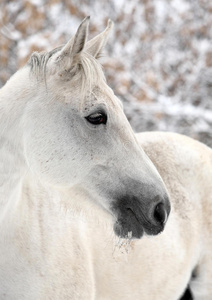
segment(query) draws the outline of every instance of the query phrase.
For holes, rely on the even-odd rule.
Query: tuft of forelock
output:
[[[91,92],[94,86],[101,86],[106,82],[102,67],[98,60],[89,54],[85,52],[83,52],[80,58],[80,62],[81,70],[78,75],[81,77],[81,83],[82,93],[84,90],[84,93]]]

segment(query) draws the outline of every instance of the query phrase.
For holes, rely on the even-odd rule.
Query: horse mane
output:
[[[80,55],[78,63],[73,66],[70,71],[65,71],[66,79],[67,81],[72,80],[80,86],[82,94],[86,94],[89,90],[90,93],[93,87],[101,85],[106,82],[102,67],[98,60],[84,50]],[[53,55],[61,50],[64,46],[61,46],[54,49],[49,52],[34,52],[27,63],[30,67],[30,72],[36,76],[40,80],[45,80],[46,84],[47,66],[50,59]]]
[[[49,52],[45,51],[38,53],[40,52],[33,52],[28,61],[27,64],[31,69],[31,73],[34,73],[32,74],[37,75],[41,73],[46,74],[46,66],[49,60],[53,55],[54,54],[61,50],[63,46],[61,46],[54,49]]]

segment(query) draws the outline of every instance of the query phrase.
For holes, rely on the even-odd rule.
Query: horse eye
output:
[[[105,113],[101,112],[96,112],[98,113],[94,113],[90,115],[87,118],[86,116],[86,120],[90,123],[95,125],[106,124],[107,122],[107,115]]]

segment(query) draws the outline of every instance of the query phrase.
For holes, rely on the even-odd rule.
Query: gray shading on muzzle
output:
[[[117,236],[124,238],[130,237],[133,238],[140,238],[143,236],[144,232],[148,235],[156,235],[163,231],[171,209],[170,206],[169,200],[167,195],[163,196],[158,195],[151,199],[150,198],[146,199],[144,196],[138,197],[133,196],[129,194],[123,196],[119,196],[116,200],[111,203],[111,209],[116,218],[116,221],[114,225],[114,230]]]

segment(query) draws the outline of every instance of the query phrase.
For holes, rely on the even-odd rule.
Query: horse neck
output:
[[[0,117],[1,115],[0,122],[1,128],[0,134],[6,130],[8,131],[10,128],[14,129],[17,125],[17,123],[20,119],[23,114],[24,108],[29,100],[33,94],[33,87],[34,81],[30,79],[29,67],[24,67],[26,68],[21,69],[17,72],[9,79],[5,85],[0,91]]]
[[[22,137],[23,130],[22,129],[22,117],[26,103],[27,103],[30,87],[29,89],[30,80],[28,75],[29,71],[28,68],[24,68],[16,73],[6,84],[0,91],[0,220],[4,219],[7,214],[12,211],[12,209],[21,190],[21,181],[24,174],[25,163],[24,161]]]

